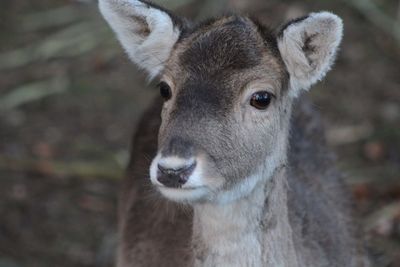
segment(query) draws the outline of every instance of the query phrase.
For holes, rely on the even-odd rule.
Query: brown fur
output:
[[[288,165],[292,166],[288,180],[289,188],[289,216],[299,246],[323,246],[327,251],[320,254],[333,266],[341,267],[348,266],[351,258],[358,257],[360,262],[358,266],[364,266],[363,247],[353,238],[355,233],[348,203],[349,199],[343,188],[342,177],[335,167],[334,157],[327,149],[319,116],[314,111],[308,100],[302,98],[294,109],[291,130],[289,161]],[[159,115],[161,108],[161,101],[157,100],[144,115],[138,126],[138,131],[134,138],[131,159],[123,187],[123,192],[120,202],[120,251],[120,266],[151,267],[149,266],[182,267],[190,266],[192,254],[191,248],[192,220],[192,211],[190,207],[170,202],[164,198],[153,188],[147,174],[151,158],[157,153],[157,131],[161,122]],[[271,228],[270,224],[265,228]]]
[[[131,158],[120,200],[120,226],[119,267],[162,266],[202,266],[281,266],[294,267],[369,266],[352,227],[350,210],[340,173],[334,167],[335,162],[324,141],[320,119],[306,99],[294,100],[300,91],[323,77],[333,61],[334,55],[341,38],[341,20],[330,13],[317,13],[287,24],[277,37],[268,29],[250,18],[233,15],[219,18],[194,26],[174,17],[169,21],[157,6],[136,1],[137,9],[125,0],[101,0],[102,11],[117,32],[129,33],[130,17],[119,18],[110,2],[129,7],[129,12],[134,16],[145,16],[145,25],[150,18],[177,28],[164,27],[170,33],[159,48],[154,34],[150,48],[168,60],[158,63],[157,68],[162,70],[161,79],[171,87],[171,97],[163,103],[155,101],[143,118],[134,139]],[[157,183],[157,159],[175,157],[182,161],[195,160],[202,174],[190,179],[201,179],[201,193],[198,197],[183,199],[185,205],[171,202],[158,193],[169,188]],[[118,36],[130,55],[137,55],[134,47],[142,45],[146,62],[153,56],[143,40],[134,35]],[[256,91],[268,91],[273,97],[267,109],[259,110],[249,105],[249,99]],[[197,191],[196,187],[187,189],[178,187],[169,197],[176,200],[173,195],[183,191],[190,192]],[[143,34],[143,27],[134,22],[135,35]],[[147,173],[150,167],[154,171],[150,180]],[[154,74],[151,65],[145,65],[149,72]]]
[[[238,105],[243,92],[250,83],[256,81],[261,90],[267,88],[277,96],[277,100],[270,109],[270,113],[277,112],[284,104],[283,95],[287,85],[288,76],[280,56],[272,49],[276,44],[270,43],[266,45],[254,22],[247,18],[235,16],[229,16],[200,27],[190,35],[180,40],[166,65],[166,69],[163,79],[171,82],[174,97],[164,106],[163,115],[163,123],[159,132],[159,146],[161,151],[172,138],[187,139],[193,141],[195,135],[197,144],[213,158],[218,158],[217,166],[212,166],[220,171],[213,176],[231,177],[225,186],[226,189],[237,182],[234,181],[252,174],[265,158],[265,149],[258,146],[245,146],[256,141],[246,142],[243,138],[254,138],[254,131],[262,133],[252,128],[242,127],[242,131],[238,131],[237,126],[246,122],[246,118],[237,116],[242,107]],[[273,123],[273,114],[264,121],[260,121],[260,125]],[[245,159],[249,161],[237,167],[237,161]],[[257,138],[261,141],[269,139],[260,134]],[[223,150],[217,142],[226,142]],[[253,134],[247,134],[243,131],[253,131]],[[248,116],[246,112],[242,116]]]

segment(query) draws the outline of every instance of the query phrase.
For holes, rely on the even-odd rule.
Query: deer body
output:
[[[258,192],[242,203],[236,203],[232,206],[223,206],[209,207],[201,205],[193,209],[159,198],[155,199],[150,180],[143,174],[148,170],[150,163],[143,155],[154,155],[158,149],[155,141],[160,123],[161,106],[158,101],[150,107],[138,126],[139,130],[134,139],[131,160],[123,187],[119,217],[121,238],[119,252],[119,266],[195,266],[194,261],[201,266],[281,266],[277,264],[279,259],[292,262],[283,266],[368,266],[362,247],[355,238],[349,214],[346,195],[340,180],[341,178],[334,165],[334,158],[324,144],[320,118],[314,112],[310,104],[306,99],[302,99],[295,107],[290,140],[290,151],[287,165],[292,167],[279,170],[280,184],[273,187],[281,186],[280,190],[271,190],[272,194],[263,199],[264,192]],[[214,245],[216,239],[226,243],[221,245],[221,250],[237,249],[227,260],[236,263],[231,265],[227,263],[218,265],[206,264],[206,257],[209,256],[207,243]],[[242,261],[247,257],[269,263],[262,265],[243,265]],[[206,230],[200,225],[203,219],[215,224],[205,224]],[[305,156],[311,161],[307,165],[303,161]],[[200,217],[196,217],[196,208],[200,210]],[[203,242],[198,235],[207,236]],[[308,127],[299,127],[306,122]],[[260,213],[265,216],[261,222]],[[263,248],[263,252],[254,248]],[[241,204],[247,206],[240,209]],[[247,235],[249,239],[241,238]],[[261,243],[260,236],[265,243]]]
[[[163,9],[144,1],[130,0],[100,0],[100,9],[133,61],[148,72],[151,77],[160,76],[160,90],[165,102],[157,100],[143,117],[134,140],[131,159],[120,200],[119,223],[120,235],[118,267],[143,266],[186,266],[203,267],[269,266],[278,267],[369,266],[352,228],[349,211],[339,174],[334,167],[334,161],[325,144],[320,122],[306,98],[297,96],[324,76],[330,67],[341,39],[342,25],[338,17],[328,12],[314,13],[286,25],[277,36],[248,17],[226,16],[198,25],[194,25],[172,15]],[[147,156],[154,157],[150,165]]]

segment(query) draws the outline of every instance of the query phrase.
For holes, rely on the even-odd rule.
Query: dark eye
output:
[[[266,109],[269,105],[272,99],[273,95],[270,93],[266,91],[261,91],[254,93],[251,97],[250,101],[250,105],[251,105],[256,108],[262,110]]]
[[[170,86],[165,82],[160,82],[158,86],[159,86],[160,92],[160,94],[165,101],[169,100],[171,98],[172,94]]]

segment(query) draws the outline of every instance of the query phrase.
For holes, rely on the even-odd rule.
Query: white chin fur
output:
[[[179,189],[164,187],[158,187],[159,190],[163,196],[173,201],[180,202],[194,202],[203,199],[207,194],[207,189],[204,187],[195,188],[191,189]]]

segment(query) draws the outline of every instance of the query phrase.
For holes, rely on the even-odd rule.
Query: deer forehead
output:
[[[165,80],[170,81],[177,90],[183,89],[188,90],[194,87],[207,88],[212,91],[217,90],[221,91],[232,90],[239,92],[247,83],[257,80],[276,89],[280,86],[287,77],[285,66],[278,51],[274,36],[265,29],[261,29],[247,17],[231,16],[221,18],[201,25],[184,33],[176,45],[166,65],[163,76]],[[265,38],[264,34],[270,34],[269,38]]]

